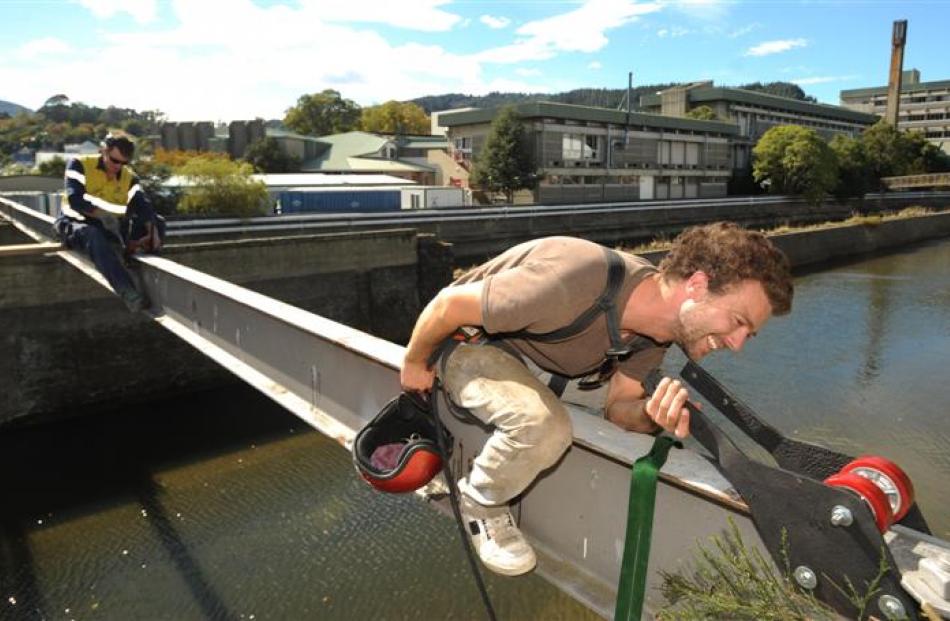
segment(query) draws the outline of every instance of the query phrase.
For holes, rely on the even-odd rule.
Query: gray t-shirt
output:
[[[571,237],[547,237],[520,244],[468,272],[457,280],[456,284],[484,281],[482,300],[483,328],[489,335],[523,330],[543,334],[569,325],[596,302],[606,287],[608,268],[603,247],[593,242]],[[552,343],[510,338],[504,341],[543,369],[569,377],[579,377],[596,371],[604,360],[605,352],[611,345],[605,314],[601,314],[587,328],[577,335]],[[631,254],[619,252],[626,266],[626,275],[614,303],[619,318],[631,294],[644,278],[655,273],[657,269],[646,260]],[[646,348],[622,362],[617,370],[639,381],[662,361],[666,348],[650,342]]]

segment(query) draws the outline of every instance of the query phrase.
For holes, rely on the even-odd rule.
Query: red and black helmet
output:
[[[377,416],[359,431],[354,440],[352,451],[355,466],[362,477],[377,490],[392,493],[404,493],[414,491],[426,485],[443,468],[443,457],[438,438],[439,429],[444,429],[435,419],[436,414],[419,398],[403,393],[385,405]],[[447,431],[442,431],[445,435],[443,445],[451,450],[452,440]]]

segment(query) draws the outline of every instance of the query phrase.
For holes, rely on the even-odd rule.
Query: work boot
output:
[[[122,292],[120,296],[127,308],[132,313],[136,313],[140,311],[148,309],[150,305],[148,299],[141,293],[134,289],[130,289]]]
[[[459,482],[460,492],[460,509],[476,552],[486,567],[499,574],[513,576],[524,574],[532,570],[536,565],[536,556],[532,548],[516,525],[507,505],[495,506],[482,505],[473,500],[463,491],[467,485],[464,479]]]

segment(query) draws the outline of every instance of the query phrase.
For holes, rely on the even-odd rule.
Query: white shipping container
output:
[[[412,187],[401,189],[401,206],[402,210],[417,209],[435,209],[471,206],[471,198],[469,193],[465,188],[447,187]]]

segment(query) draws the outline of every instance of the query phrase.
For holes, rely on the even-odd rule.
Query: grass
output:
[[[845,220],[827,221],[821,223],[798,225],[783,224],[769,229],[759,229],[767,235],[775,235],[827,229],[832,228],[854,226],[876,226],[884,222],[928,215],[939,212],[937,210],[920,206],[912,206],[897,212],[869,215],[854,214]],[[670,248],[671,240],[666,236],[659,236],[653,240],[629,247],[622,247],[618,249],[635,254],[664,250]]]

